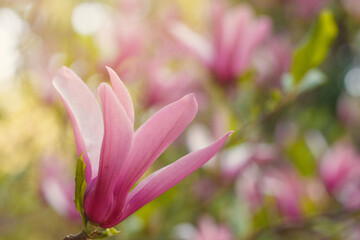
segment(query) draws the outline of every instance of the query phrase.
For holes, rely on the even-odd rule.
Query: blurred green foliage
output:
[[[312,148],[315,143],[308,140],[309,133],[319,133],[328,149],[339,140],[350,139],[356,147],[360,146],[359,124],[350,125],[339,117],[338,102],[344,95],[359,103],[359,96],[350,96],[344,85],[344,79],[349,70],[358,67],[360,56],[359,19],[348,11],[340,2],[328,0],[322,7],[329,9],[304,17],[290,4],[275,1],[228,1],[231,7],[237,6],[239,2],[248,4],[258,13],[269,16],[273,22],[273,34],[285,36],[289,41],[292,48],[302,38],[302,42],[292,52],[291,67],[284,70],[275,82],[260,81],[255,63],[245,73],[228,86],[217,83],[207,69],[190,57],[178,45],[172,46],[181,53],[170,58],[171,70],[185,69],[187,73],[194,73],[198,85],[191,90],[196,92],[199,103],[199,112],[194,123],[204,125],[212,135],[216,135],[216,117],[222,117],[221,132],[232,128],[235,132],[224,150],[246,143],[267,143],[276,146],[278,153],[274,162],[256,165],[255,170],[250,167],[234,180],[225,179],[220,170],[223,155],[219,154],[214,169],[204,167],[118,225],[119,234],[110,239],[179,239],[175,232],[177,226],[186,223],[197,229],[201,215],[208,214],[219,224],[223,223],[231,227],[235,239],[264,239],[268,240],[293,239],[359,239],[357,233],[359,222],[357,211],[350,211],[325,189],[319,177],[319,165],[323,155],[316,155]],[[19,1],[1,1],[0,9],[10,9],[22,19],[28,30],[17,37],[21,39],[18,47],[22,57],[16,72],[8,83],[0,82],[0,159],[0,239],[8,240],[27,239],[61,239],[68,234],[81,232],[81,223],[71,221],[58,215],[46,202],[40,191],[42,158],[48,153],[56,153],[62,163],[69,166],[69,175],[74,177],[77,158],[71,124],[65,110],[58,97],[53,91],[50,81],[59,66],[66,65],[74,69],[94,92],[100,82],[109,81],[103,66],[108,64],[106,56],[116,51],[112,43],[102,40],[114,37],[121,29],[118,17],[126,14],[119,1],[90,1],[103,4],[107,14],[107,21],[115,22],[115,26],[106,32],[105,26],[94,35],[85,36],[76,32],[72,25],[73,8],[84,1]],[[212,26],[208,21],[211,6],[208,0],[180,0],[172,2],[159,0],[148,2],[137,20],[145,28],[137,31],[146,32],[146,49],[137,56],[143,64],[169,52],[172,40],[165,29],[172,18],[180,19],[205,36],[211,35]],[[280,211],[276,197],[266,191],[259,207],[254,210],[244,193],[239,190],[244,182],[249,182],[246,171],[257,171],[259,180],[264,177],[267,169],[292,169],[304,188],[301,197],[301,221],[295,222]],[[144,102],[148,88],[144,82],[150,74],[146,70],[148,66],[134,67],[137,57],[114,69],[118,72],[130,65],[136,74],[124,75],[123,79],[134,99],[136,116],[135,127],[139,125],[166,103],[149,107]],[[190,151],[186,144],[186,131],[169,149],[165,151],[146,174],[167,165]],[[264,51],[261,46],[259,60],[267,59],[269,53]],[[164,79],[170,79],[168,67]]]

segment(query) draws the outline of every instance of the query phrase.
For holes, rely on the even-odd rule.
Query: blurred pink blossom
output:
[[[281,82],[281,75],[288,71],[290,66],[291,61],[292,47],[288,39],[284,36],[278,35],[279,36],[274,36],[269,39],[264,46],[261,51],[256,54],[254,60],[254,64],[258,74],[258,80],[261,85],[272,86],[280,86]]]
[[[66,175],[67,170],[55,156],[48,156],[44,158],[43,163],[41,167],[41,181],[40,190],[43,197],[46,202],[60,215],[65,217],[70,220],[75,221],[80,221],[81,217],[75,207],[74,199],[75,187],[75,183],[74,179]]]
[[[235,181],[251,163],[264,164],[269,163],[278,159],[279,157],[279,151],[276,146],[266,143],[249,143],[245,142],[245,143],[235,145],[222,151],[221,152],[216,159],[212,159],[202,167],[213,170],[217,168],[223,180],[228,181]],[[186,141],[188,147],[190,151],[194,151],[194,149],[205,146],[215,139],[214,135],[205,125],[197,124],[193,124],[187,132]]]
[[[258,143],[254,145],[252,157],[253,161],[259,164],[263,164],[272,162],[278,160],[280,156],[279,151],[279,150],[274,144],[264,143]]]
[[[250,6],[242,5],[236,7],[230,10],[226,11],[224,6],[218,2],[213,1],[212,16],[210,22],[213,30],[209,39],[202,36],[192,30],[187,26],[180,22],[175,22],[170,26],[170,30],[175,39],[185,48],[207,67],[217,80],[223,83],[227,83],[232,81],[243,74],[249,69],[253,55],[256,50],[264,41],[270,33],[272,24],[270,19],[266,17],[256,18]]]
[[[219,172],[223,180],[230,181],[235,180],[237,176],[239,176],[249,163],[252,159],[251,158],[252,151],[249,144],[239,144],[228,149],[224,150],[219,154],[217,158],[213,158],[204,165],[203,167],[210,171]],[[192,151],[197,148],[205,146],[212,142],[215,138],[211,132],[204,125],[198,124],[193,124],[187,132],[186,139],[187,145],[190,151]]]
[[[263,203],[262,182],[261,184],[262,174],[258,166],[254,165],[250,165],[243,173],[236,183],[236,191],[239,197],[245,199],[247,204],[248,204],[253,212],[257,211],[262,204]]]
[[[308,196],[309,192],[314,195],[311,191],[315,186],[313,182],[306,183],[306,182],[302,180],[294,170],[290,168],[278,167],[271,167],[261,168],[257,165],[253,163],[242,174],[237,182],[236,189],[239,196],[246,199],[246,201],[250,206],[252,211],[257,211],[266,200],[265,196],[270,196],[275,200],[278,210],[287,220],[294,221],[298,221],[302,218],[301,199]]]
[[[102,59],[98,65],[102,72],[104,64],[114,69],[118,72],[120,77],[126,80],[133,78],[133,76],[137,71],[140,66],[140,60],[143,56],[144,49],[148,40],[151,35],[147,35],[147,26],[142,19],[145,17],[140,9],[146,8],[138,1],[119,1],[119,9],[115,9],[114,20],[105,25],[101,30],[97,36],[98,43],[102,55]]]
[[[332,149],[328,150],[321,161],[319,171],[320,175],[323,180],[326,187],[329,192],[333,192],[338,190],[343,187],[343,185],[354,177],[360,174],[360,158],[359,154],[357,153],[352,145],[348,143],[342,142],[334,145]]]
[[[82,80],[70,69],[63,67],[58,72],[53,81],[54,86],[60,95],[72,120],[73,127],[78,154],[82,154],[86,165],[85,174],[87,185],[84,198],[84,211],[87,218],[92,222],[106,228],[115,226],[136,211],[175,185],[204,164],[216,154],[232,132],[229,132],[210,145],[200,150],[191,153],[181,158],[177,161],[153,173],[140,182],[133,190],[129,192],[133,186],[151,165],[162,153],[180,134],[193,119],[197,111],[197,104],[194,94],[190,94],[158,111],[134,133],[134,111],[131,96],[120,79],[112,69],[108,68],[112,87],[105,83],[99,84],[98,93],[101,101],[102,111],[95,97]]]
[[[302,213],[301,212],[300,198],[303,192],[301,179],[296,174],[296,173],[289,169],[274,169],[276,168],[267,170],[263,179],[263,190],[265,194],[274,197],[280,212],[286,217],[290,220],[294,221],[298,221],[301,217]]]
[[[52,77],[58,68],[62,66],[65,60],[65,55],[60,53],[53,53],[52,48],[44,43],[38,45],[36,51],[30,51],[27,57],[31,58],[31,61],[28,61],[30,71],[29,72],[33,85],[34,89],[38,92],[38,95],[42,98],[43,102],[50,104],[53,103],[56,97],[56,93],[52,87],[51,80]]]
[[[337,110],[337,114],[340,120],[348,127],[352,129],[357,127],[360,120],[360,103],[358,99],[348,96],[341,96],[338,101]]]
[[[218,187],[216,183],[213,179],[204,177],[203,177],[198,180],[197,180],[193,186],[192,190],[194,195],[195,196],[201,201],[206,203],[210,201],[211,201],[212,197],[213,197],[214,193],[216,193]]]
[[[346,142],[339,142],[334,145],[324,156],[320,164],[319,173],[323,181],[328,192],[334,196],[339,201],[348,208],[352,209],[356,209],[360,208],[360,155],[350,143]]]
[[[276,127],[275,131],[275,135],[276,141],[279,145],[288,146],[292,144],[297,140],[299,133],[299,128],[295,122],[291,121],[287,122],[287,121],[283,122],[279,122]]]
[[[352,210],[356,210],[360,209],[360,178],[356,178],[351,181],[347,182],[343,187],[343,188],[338,191],[335,195],[339,202],[343,204],[346,208]]]
[[[198,89],[199,84],[196,81],[195,76],[192,71],[183,67],[179,67],[176,69],[171,69],[170,65],[173,55],[176,55],[176,53],[170,51],[173,49],[166,48],[162,50],[167,52],[159,53],[150,60],[147,65],[145,69],[144,84],[145,85],[144,92],[144,100],[145,106],[152,106],[168,104],[185,95]]]
[[[239,144],[223,151],[219,158],[220,158],[220,168],[222,179],[234,181],[245,169],[252,161],[253,151],[253,147],[252,145],[247,143],[242,143],[244,144]]]
[[[222,108],[217,108],[211,118],[211,123],[209,127],[204,124],[197,123],[193,124],[188,128],[186,136],[186,144],[189,150],[193,151],[196,149],[201,148],[208,145],[219,136],[224,132],[229,131],[229,113]],[[203,167],[208,170],[217,171],[219,166],[219,162],[214,158],[210,159]],[[223,158],[222,156],[219,158]]]
[[[274,145],[265,143],[242,143],[244,144],[239,144],[231,148],[224,150],[220,156],[220,163],[221,173],[224,179],[234,180],[244,173],[245,169],[251,164],[264,164],[272,162],[279,158],[279,154],[278,150]]]
[[[204,216],[202,217],[201,217],[198,223],[198,230],[194,238],[194,240],[230,240],[234,239],[233,235],[230,229],[230,228],[223,224],[219,225],[218,226],[210,216]]]
[[[242,174],[249,164],[255,162],[259,164],[263,164],[271,162],[275,160],[279,157],[279,151],[275,145],[266,143],[250,143],[247,142],[235,145],[229,148],[222,150],[217,159],[213,158],[203,166],[208,170],[219,171],[220,175],[224,181],[234,181]],[[186,135],[186,143],[189,150],[193,151],[198,148],[203,147],[211,143],[220,133],[228,130],[229,126],[229,114],[223,109],[215,110],[216,114],[212,115],[210,127],[208,127],[204,124],[192,124],[189,128]]]

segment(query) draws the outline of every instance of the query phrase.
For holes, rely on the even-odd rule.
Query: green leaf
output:
[[[286,153],[288,158],[292,162],[299,172],[301,174],[304,176],[314,176],[316,173],[316,161],[304,139],[303,140],[302,138],[297,140],[294,144],[290,146],[286,149]]]
[[[83,221],[83,225],[85,228],[86,224],[86,220],[83,207],[83,200],[85,191],[87,184],[85,180],[85,171],[86,163],[85,165],[82,155],[84,154],[81,154],[78,159],[77,162],[76,172],[75,181],[75,192],[74,201],[76,208],[79,212],[81,215]]]
[[[323,10],[320,15],[317,21],[313,26],[310,31],[305,37],[300,45],[293,53],[293,60],[291,68],[291,72],[293,76],[296,84],[300,81],[309,70],[318,66],[323,62],[332,44],[338,33],[338,29],[332,13],[328,10]]]

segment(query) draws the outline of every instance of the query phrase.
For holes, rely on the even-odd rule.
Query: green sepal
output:
[[[309,70],[318,66],[323,62],[332,44],[338,33],[338,28],[334,19],[332,12],[328,10],[323,10],[320,14],[316,23],[312,27],[309,33],[305,37],[300,44],[295,50],[293,54],[293,59],[291,69],[291,73],[293,76],[295,83],[301,82],[301,80]]]
[[[113,227],[111,228],[107,228],[105,229],[89,221],[88,221],[86,226],[85,231],[90,239],[102,239],[113,236],[119,233],[119,231]]]
[[[84,195],[87,184],[85,180],[85,171],[86,165],[84,162],[83,158],[83,154],[81,154],[78,159],[77,162],[76,172],[75,181],[75,192],[74,201],[76,208],[79,212],[81,215],[83,223],[84,229],[86,225],[86,217],[85,217],[83,205]]]
[[[105,229],[98,226],[98,225],[88,221],[84,213],[83,202],[84,204],[84,195],[86,188],[87,184],[85,178],[85,172],[86,164],[84,163],[83,154],[81,154],[77,161],[75,181],[75,191],[74,202],[77,209],[81,215],[83,223],[83,227],[84,231],[90,239],[102,239],[113,236],[119,233],[118,229],[113,228],[109,228]]]
[[[112,228],[108,228],[101,232],[97,232],[97,234],[92,238],[95,239],[102,239],[113,236],[119,233],[119,231],[113,227]]]

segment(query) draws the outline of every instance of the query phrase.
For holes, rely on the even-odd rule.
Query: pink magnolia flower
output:
[[[194,240],[230,240],[234,239],[233,235],[230,229],[225,225],[217,225],[211,217],[207,216],[204,216],[200,218],[198,225],[198,230],[196,234],[195,235]]]
[[[252,143],[247,142],[235,145],[223,151],[219,154],[218,159],[213,158],[203,166],[209,170],[219,170],[220,175],[224,181],[233,181],[242,174],[247,167],[253,163],[264,164],[271,162],[279,158],[279,151],[275,145],[264,143]],[[198,148],[208,145],[215,139],[217,128],[221,128],[215,124],[211,124],[215,127],[212,131],[204,125],[200,124],[194,124],[187,130],[186,141],[189,150],[193,151]],[[219,119],[215,118],[213,120],[217,121]],[[225,126],[221,127],[225,130]],[[224,122],[220,125],[225,125]]]
[[[55,156],[46,157],[41,167],[41,180],[40,191],[42,196],[46,202],[50,206],[60,215],[65,217],[70,220],[75,221],[80,221],[81,217],[78,211],[76,210],[74,201],[75,183],[72,178],[68,178],[62,173],[66,172],[63,165],[59,162]]]
[[[262,85],[269,86],[280,86],[281,82],[281,75],[288,71],[290,66],[291,61],[292,47],[289,41],[286,37],[281,35],[276,35],[278,36],[273,36],[267,41],[262,49],[255,55],[254,62],[255,67],[257,71],[258,78],[258,82]]]
[[[161,53],[153,57],[145,68],[146,75],[144,78],[145,91],[144,98],[144,103],[146,107],[153,106],[157,106],[170,103],[190,92],[193,92],[199,88],[199,84],[195,80],[195,76],[192,72],[187,69],[183,68],[177,69],[176,71],[172,69],[168,66],[171,59],[169,55],[169,51],[165,53]],[[161,51],[167,50],[166,48]],[[170,53],[170,54],[174,55],[174,53]]]
[[[253,162],[252,156],[254,152],[253,151],[253,146],[248,143],[242,143],[244,144],[239,144],[228,149],[221,154],[220,159],[220,170],[222,178],[227,181],[234,181],[239,175],[243,173],[248,166]]]
[[[279,211],[290,220],[295,221],[299,220],[302,214],[301,211],[300,198],[303,193],[303,184],[298,176],[292,170],[282,169],[283,170],[275,169],[270,169],[265,173],[265,177],[263,179],[263,192],[267,195],[272,196],[275,198]]]
[[[267,143],[259,143],[254,145],[254,148],[252,157],[253,161],[259,164],[264,164],[272,162],[278,160],[280,157],[279,150],[277,146],[273,144]]]
[[[39,47],[31,50],[30,52],[25,55],[27,58],[26,62],[29,63],[28,69],[32,85],[38,96],[42,99],[44,103],[52,104],[56,98],[56,93],[53,88],[51,82],[52,77],[59,67],[63,65],[65,59],[65,55],[60,53],[54,53],[50,46],[44,43],[45,44],[39,44]]]
[[[313,185],[308,184],[299,177],[294,170],[286,168],[273,168],[273,167],[262,169],[254,164],[248,167],[237,181],[237,192],[240,197],[245,197],[250,206],[253,211],[257,211],[259,208],[266,200],[265,196],[269,196],[273,198],[279,211],[287,220],[293,221],[297,221],[302,217],[301,199],[305,197],[309,197],[307,192],[309,187]]]
[[[133,104],[129,93],[115,72],[108,67],[112,88],[106,83],[101,83],[98,89],[102,111],[95,97],[81,79],[70,69],[63,67],[58,72],[52,82],[59,93],[67,109],[72,121],[78,154],[82,154],[86,165],[85,178],[87,185],[84,197],[84,213],[90,221],[106,228],[115,226],[136,211],[172,187],[200,167],[216,154],[231,133],[229,132],[209,146],[189,154],[169,165],[151,174],[143,180],[130,192],[130,190],[149,167],[161,154],[180,134],[196,115],[197,109],[197,104],[194,94],[190,94],[158,111],[134,133],[134,113]]]
[[[112,21],[104,26],[96,37],[101,54],[101,60],[98,68],[102,71],[104,65],[109,66],[117,71],[120,77],[126,80],[131,78],[132,76],[136,75],[137,71],[141,66],[140,61],[143,55],[142,53],[146,47],[147,41],[150,36],[147,30],[149,28],[144,22],[144,4],[140,3],[144,1],[119,1],[118,6],[115,10]]]
[[[333,192],[338,190],[343,187],[344,184],[353,178],[357,175],[360,176],[360,169],[359,171],[360,163],[360,156],[350,144],[346,143],[337,143],[333,148],[326,152],[320,164],[319,173],[324,183],[326,188],[329,192]]]
[[[218,81],[225,83],[229,82],[244,73],[248,69],[255,51],[264,41],[269,35],[271,28],[271,20],[266,17],[261,17],[257,19],[254,15],[253,11],[249,6],[243,5],[237,7],[226,12],[223,5],[214,2],[212,17],[211,21],[214,31],[212,32],[211,39],[207,39],[194,32],[188,27],[180,22],[176,22],[171,25],[171,32],[174,37],[209,69]]]
[[[342,122],[348,127],[351,129],[355,129],[358,127],[358,123],[360,120],[360,105],[357,98],[352,97],[344,95],[339,98],[337,105],[337,115],[341,122]]]
[[[357,178],[351,180],[353,181],[349,181],[345,184],[344,184],[343,188],[339,189],[334,195],[337,200],[345,207],[350,210],[359,210],[360,208],[360,179],[359,177]]]
[[[244,198],[246,202],[249,206],[251,210],[255,212],[259,209],[263,202],[262,184],[261,179],[262,181],[262,174],[259,167],[254,164],[250,166],[249,166],[243,173],[240,178],[237,179],[236,184],[236,192],[239,198]]]
[[[346,207],[350,209],[360,209],[360,155],[356,152],[354,148],[351,144],[344,142],[337,144],[325,154],[321,162],[319,172],[322,179],[328,192],[332,195],[342,204]]]
[[[251,144],[239,144],[223,151],[219,154],[218,158],[213,158],[204,165],[203,167],[210,171],[219,171],[220,175],[224,181],[232,181],[238,177],[243,171],[252,161],[253,148],[252,148]],[[214,135],[205,125],[199,124],[193,124],[187,131],[186,139],[186,143],[190,151],[194,151],[194,150],[204,146],[208,145],[215,139]]]

